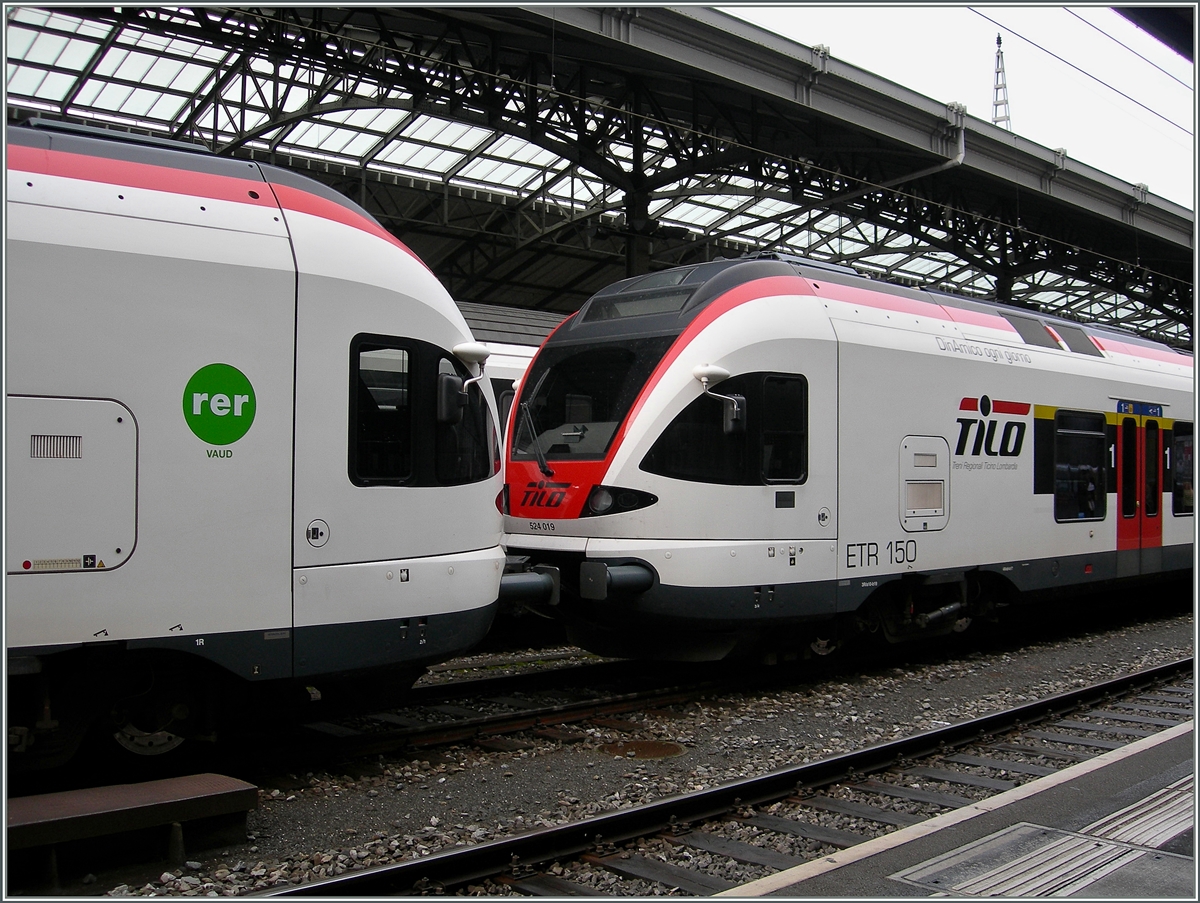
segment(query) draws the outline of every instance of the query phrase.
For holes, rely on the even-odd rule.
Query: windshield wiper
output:
[[[547,477],[551,477],[555,474],[548,464],[539,440],[528,402],[521,402],[519,406],[524,416],[526,426],[530,433],[540,472]]]

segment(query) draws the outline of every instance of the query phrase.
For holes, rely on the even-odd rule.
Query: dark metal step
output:
[[[236,819],[244,829],[246,811],[257,807],[258,787],[229,776],[205,773],[132,784],[114,785],[7,799],[7,845],[10,850],[21,849],[117,834],[138,830],[219,817]]]

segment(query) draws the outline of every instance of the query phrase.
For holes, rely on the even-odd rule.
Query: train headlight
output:
[[[621,513],[646,507],[655,504],[658,500],[655,495],[643,491],[606,486],[594,486],[590,493],[581,515],[583,517]]]
[[[604,487],[596,487],[590,494],[588,502],[588,508],[592,514],[601,515],[608,513],[616,502],[611,491]]]

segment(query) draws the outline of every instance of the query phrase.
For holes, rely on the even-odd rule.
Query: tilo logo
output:
[[[977,412],[983,417],[960,417],[956,419],[960,427],[954,455],[991,456],[1015,457],[1020,455],[1026,428],[1025,421],[1008,420],[1003,423],[997,445],[997,420],[991,418],[991,414],[1025,417],[1032,407],[1028,403],[993,401],[985,395],[978,398],[963,398],[960,404],[960,411]],[[968,453],[967,447],[973,436],[973,442]]]
[[[566,495],[566,490],[570,488],[571,483],[557,483],[546,481],[530,481],[527,485],[521,502],[521,506],[556,508],[562,505]]]
[[[204,442],[220,446],[232,444],[242,438],[251,427],[256,413],[255,393],[247,377],[237,368],[221,363],[214,363],[201,368],[189,379],[183,394],[182,407],[185,420],[193,433]]]

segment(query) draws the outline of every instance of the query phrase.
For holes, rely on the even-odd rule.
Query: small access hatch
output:
[[[5,422],[7,485],[6,573],[13,574],[110,570],[127,560],[135,546],[137,525],[137,425],[129,409],[114,400],[8,396]]]
[[[944,528],[948,520],[950,507],[950,456],[947,442],[943,437],[909,436],[902,441],[900,452],[899,516],[903,529],[908,532],[938,531]]]

